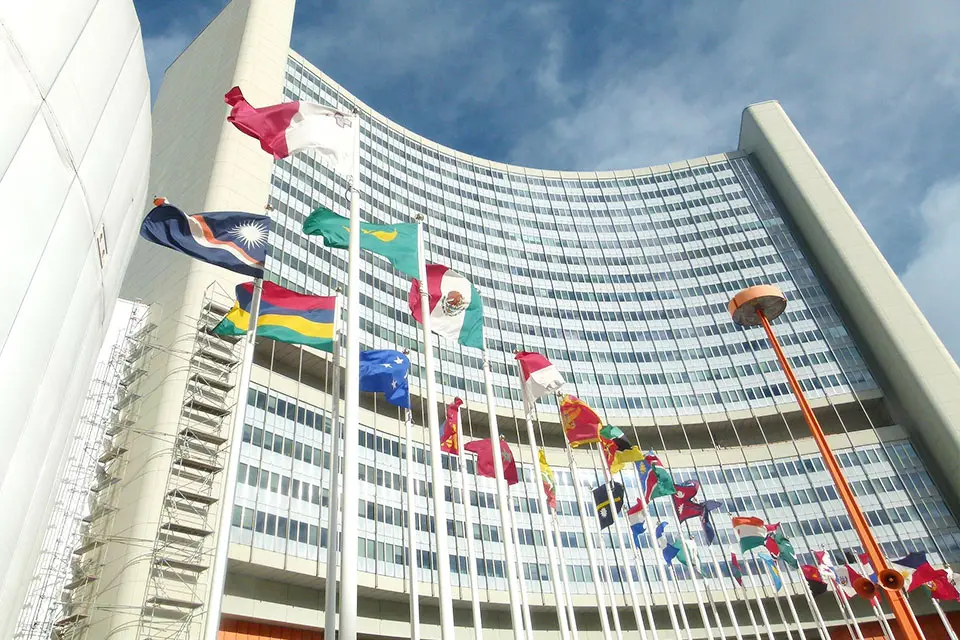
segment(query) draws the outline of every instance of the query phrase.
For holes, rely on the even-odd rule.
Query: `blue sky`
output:
[[[753,101],[779,100],[956,358],[960,352],[960,259],[960,3],[953,1],[733,1],[716,2],[615,0],[603,3],[570,1],[298,0],[292,46],[373,108],[422,135],[462,151],[505,162],[544,168],[589,170],[639,167],[736,149],[741,110]],[[227,0],[136,0],[154,92],[166,67],[224,5]]]

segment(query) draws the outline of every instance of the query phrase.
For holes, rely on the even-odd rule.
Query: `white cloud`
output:
[[[920,218],[925,232],[917,257],[911,262],[902,275],[903,282],[946,346],[956,358],[960,359],[960,292],[960,190],[960,174],[936,183],[931,187],[919,207]]]

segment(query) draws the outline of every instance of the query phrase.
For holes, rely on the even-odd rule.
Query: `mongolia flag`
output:
[[[453,454],[459,454],[458,434],[459,432],[459,409],[463,402],[461,398],[456,397],[452,403],[447,407],[446,414],[446,419],[442,427],[441,438],[441,451]]]
[[[426,265],[428,298],[432,332],[442,337],[456,341],[465,346],[483,349],[483,309],[481,295],[465,277],[445,266],[432,264]],[[421,284],[418,279],[413,279],[409,297],[409,305],[412,315],[418,323],[422,323],[423,315],[421,293]]]
[[[636,504],[628,509],[627,514],[627,519],[633,534],[635,544],[638,548],[642,548],[641,540],[641,536],[645,530],[645,510],[642,502],[639,498]]]
[[[299,294],[266,280],[263,284],[256,335],[285,343],[306,345],[325,351],[332,352],[335,323],[336,296],[325,297]],[[249,330],[250,310],[254,286],[251,281],[236,286],[237,301],[234,306],[213,330],[214,334],[233,336],[245,334]]]
[[[677,491],[671,475],[663,466],[659,459],[651,450],[643,460],[635,463],[636,468],[640,478],[640,488],[644,490],[646,503],[648,503],[654,499],[665,496],[672,495]]]
[[[495,466],[490,439],[479,439],[465,444],[463,449],[477,454],[477,473],[482,476],[496,478]],[[501,456],[503,467],[504,477],[508,485],[518,484],[519,479],[516,462],[506,441],[501,438],[500,442]]]
[[[543,487],[545,492],[548,510],[556,511],[557,506],[556,485],[554,474],[546,459],[544,449],[539,449],[539,465]]]
[[[767,536],[767,530],[762,519],[755,517],[732,517],[732,525],[740,543],[741,552],[745,552],[754,548],[763,546]]]
[[[561,420],[568,443],[574,448],[584,445],[601,442],[599,432],[603,425],[602,420],[591,407],[578,398],[572,395],[564,395],[560,403]]]
[[[528,416],[533,412],[535,403],[541,398],[560,389],[565,382],[562,376],[555,366],[541,354],[533,352],[522,352],[516,352],[515,356],[520,368],[525,412]]]
[[[243,133],[259,140],[262,149],[277,158],[283,158],[299,150],[311,148],[331,161],[335,170],[345,176],[351,176],[355,166],[358,117],[326,106],[303,102],[290,102],[258,108],[251,106],[245,99],[239,87],[233,87],[225,96],[225,102],[232,107],[227,120]]]
[[[156,244],[173,249],[192,257],[237,273],[257,278],[263,277],[270,220],[267,216],[240,212],[216,212],[187,215],[180,209],[159,198],[154,201],[157,206],[149,212],[142,224],[140,232],[141,237]]]

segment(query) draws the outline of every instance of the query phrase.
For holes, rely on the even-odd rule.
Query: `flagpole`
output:
[[[611,604],[610,609],[613,619],[615,632],[618,640],[623,640],[623,631],[619,616],[619,612],[616,600],[616,592],[613,585],[612,575],[610,569],[610,565],[608,561],[603,538],[603,530],[597,521],[595,525],[598,531],[598,540],[599,544],[600,558],[606,577],[604,581]],[[614,505],[611,502],[611,509]]]
[[[723,629],[723,623],[709,584],[701,571],[702,564],[699,555],[699,546],[696,542],[693,535],[690,530],[689,522],[687,522],[686,530],[688,534],[686,540],[688,558],[693,561],[693,566],[690,568],[699,573],[699,577],[704,579],[703,583],[704,587],[703,593],[707,595],[707,602],[713,615],[716,625],[718,635],[723,638],[724,634]]]
[[[522,616],[524,625],[524,633],[527,640],[533,640],[533,635],[532,622],[525,577],[523,569],[523,561],[519,547],[519,538],[516,521],[515,510],[513,507],[513,498],[509,483],[506,489],[507,493],[509,524],[510,522],[509,536],[505,535],[505,539],[509,538],[511,543],[516,547],[517,567]],[[493,450],[500,454],[499,446]]]
[[[647,634],[635,586],[633,582],[626,553],[623,546],[623,536],[621,519],[615,507],[614,498],[611,487],[612,477],[603,455],[600,444],[596,443],[595,448],[603,470],[607,497],[611,509],[614,531],[611,535],[617,541],[614,550],[614,557],[618,548],[623,556],[626,573],[625,579],[628,586],[635,618],[642,640],[647,640]]]
[[[500,448],[500,435],[498,426],[489,352],[484,348],[482,362],[487,404],[488,420],[495,473],[495,480],[499,505],[501,528],[503,532],[504,562],[509,595],[511,617],[514,640],[524,640],[523,623],[523,616],[519,599],[519,587],[515,570],[516,560],[516,553],[506,534],[510,529],[510,515],[506,510],[509,506],[502,458]],[[424,302],[422,306],[424,318],[428,317],[428,305]],[[422,286],[421,290],[426,292],[426,287]]]
[[[754,633],[755,640],[761,639],[761,633],[754,614],[753,609],[750,604],[750,599],[748,593],[742,582],[743,573],[741,569],[741,580],[736,581],[751,623]],[[730,565],[732,578],[732,569],[733,567],[732,560],[735,554],[731,553],[731,560]],[[721,544],[721,549],[725,554],[725,550]]]
[[[458,464],[465,518],[466,540],[468,555],[468,572],[471,591],[471,602],[475,640],[482,640],[483,637],[478,575],[477,574],[475,545],[473,534],[473,528],[472,515],[469,502],[469,496],[468,479],[466,471],[466,461],[463,445],[463,433],[460,408],[457,407],[457,434]]]
[[[817,622],[819,633],[822,640],[829,640],[830,633],[821,614],[807,583],[806,578],[803,574],[802,569],[796,569],[800,576],[800,584],[806,598],[809,607]]]
[[[664,592],[667,602],[667,610],[677,638],[681,638],[681,632],[672,597],[670,593],[669,586],[662,556],[657,541],[650,509],[650,504],[646,498],[646,489],[641,475],[634,464],[634,471],[637,478],[638,496],[643,510],[649,542],[656,561],[654,563],[658,578],[664,586]],[[683,617],[685,614],[681,597],[678,604]],[[651,599],[654,592],[651,587]]]
[[[733,608],[732,602],[727,591],[724,578],[719,564],[716,557],[713,553],[708,542],[706,546],[709,554],[710,560],[715,570],[724,600],[727,612],[731,620],[737,640],[743,640],[742,633]],[[759,635],[759,629],[756,634]]]
[[[749,562],[744,556],[744,562],[746,566],[744,568],[748,570],[743,571],[743,577],[748,582],[760,612],[762,621],[765,626],[769,640],[776,640],[768,617],[762,601],[762,597],[758,588],[755,584],[749,571]]]
[[[846,617],[852,624],[858,640],[864,640],[864,637],[858,621],[855,616],[852,609],[849,604],[849,600],[836,589],[836,583],[834,579],[834,584],[835,588],[834,593]]]
[[[412,421],[412,413],[411,409],[404,409],[405,424],[404,437],[406,441],[405,461],[406,465],[405,482],[406,487],[407,519],[407,536],[410,591],[410,601],[409,608],[411,640],[420,640],[419,578],[417,570],[416,554],[415,511],[416,501],[414,491]],[[335,636],[328,636],[323,636],[332,640]],[[439,489],[435,486],[435,494]],[[437,527],[440,523],[438,518]]]
[[[526,422],[528,442],[538,482],[534,482],[537,486],[536,491],[541,517],[541,523],[547,548],[550,571],[552,576],[552,582],[561,640],[569,640],[570,636],[565,609],[566,590],[563,585],[562,578],[558,580],[559,574],[559,568],[556,549],[551,530],[550,517],[545,490],[539,465],[539,455],[531,416],[527,413]]]
[[[339,617],[340,625],[339,640],[357,640],[357,598],[358,576],[357,566],[359,531],[359,484],[356,480],[359,468],[358,434],[359,430],[360,302],[360,216],[359,212],[360,196],[360,115],[355,111],[353,123],[356,129],[354,144],[354,161],[350,201],[350,225],[348,248],[346,346],[343,447],[342,537],[341,542],[340,599]]]
[[[790,570],[785,573],[781,572],[781,582],[784,587],[784,598],[786,601],[794,621],[800,640],[803,640],[805,634],[797,611],[793,602],[787,585],[793,585],[792,576],[790,576]],[[779,560],[775,558],[774,560],[778,563],[778,570],[779,568]],[[784,578],[790,578],[789,581]]]
[[[433,505],[437,524],[434,535],[436,544],[441,634],[442,640],[452,640],[455,636],[455,628],[453,616],[451,577],[450,570],[446,526],[439,524],[445,521],[445,509],[443,491],[442,459],[436,396],[433,354],[433,342],[426,263],[423,217],[419,215],[418,224],[418,257],[420,277],[421,318],[423,341],[423,375],[425,379],[427,410],[425,425],[429,434],[431,478],[434,486]]]
[[[578,475],[578,468],[574,460],[571,447],[567,444],[566,449],[569,467],[578,507],[577,511],[580,515],[581,527],[583,533],[594,586],[601,629],[604,640],[611,640],[611,630],[606,611],[606,599],[601,584],[601,580],[591,533],[588,527],[584,498]],[[616,603],[611,603],[614,608]]]
[[[703,621],[704,629],[709,640],[714,640],[713,632],[704,603],[696,573],[691,566],[687,567],[691,569],[691,578],[693,583],[698,609]],[[675,524],[679,540],[684,553],[688,559],[688,563],[692,561],[692,557],[680,526],[680,522],[675,505],[671,495],[670,505],[667,510],[671,513],[671,517]]]
[[[773,597],[774,603],[777,609],[788,640],[792,640],[793,636],[790,630],[790,624],[784,612],[784,610],[780,602],[779,591],[773,581],[773,574],[769,565],[765,560],[761,559],[760,563],[762,564],[765,573],[768,579],[773,585]],[[781,589],[783,586],[783,580],[781,576]],[[765,586],[764,591],[766,590]]]
[[[879,604],[879,598],[875,597],[869,601],[872,610],[885,635],[888,640],[895,640],[894,634]],[[870,576],[869,571],[866,571],[864,563],[860,561],[860,558],[853,554],[857,567],[858,572],[865,577]],[[907,598],[903,598],[904,603],[908,609],[909,607]],[[911,610],[910,615],[913,615]]]
[[[559,566],[560,577],[564,591],[570,631],[573,640],[579,640],[579,633],[575,613],[572,590],[571,590],[567,572],[567,567],[562,551],[557,554]],[[551,518],[551,522],[550,535],[554,536],[554,543],[558,545],[561,538],[558,519],[554,513]]]
[[[931,597],[931,600],[935,609],[943,624],[951,640],[959,640],[951,625],[947,617],[936,598]]]
[[[220,625],[229,551],[233,506],[235,497],[243,431],[245,422],[248,391],[251,378],[263,281],[261,277],[253,280],[253,288],[247,332],[243,339],[243,356],[238,384],[237,402],[234,411],[234,421],[230,432],[228,462],[226,472],[222,477],[223,488],[220,503],[218,530],[210,580],[207,617],[204,636],[206,640],[217,640]]]
[[[687,636],[688,640],[693,640],[692,631],[683,601],[682,593],[676,571],[672,564],[667,564],[661,552],[659,560],[663,561],[667,566],[667,570],[672,577],[672,584],[679,603],[680,619]]]
[[[326,638],[334,638],[336,634],[337,608],[337,571],[340,492],[339,471],[340,441],[340,428],[339,424],[340,408],[340,353],[342,334],[340,329],[341,319],[341,296],[337,293],[334,318],[336,331],[333,347],[332,395],[333,399],[331,434],[332,445],[330,472],[328,511],[325,605],[325,616],[324,633]]]

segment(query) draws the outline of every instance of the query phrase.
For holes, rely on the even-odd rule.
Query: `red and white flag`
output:
[[[521,375],[525,412],[529,415],[533,412],[534,406],[538,399],[556,391],[562,387],[565,382],[557,368],[541,354],[533,352],[517,352],[515,357],[519,364]]]
[[[335,170],[345,176],[351,176],[354,169],[358,119],[355,115],[342,112],[322,105],[297,101],[256,108],[247,103],[239,87],[233,87],[225,96],[225,102],[232,107],[227,119],[242,132],[259,140],[262,149],[277,158],[283,158],[299,150],[312,148],[331,162]]]

